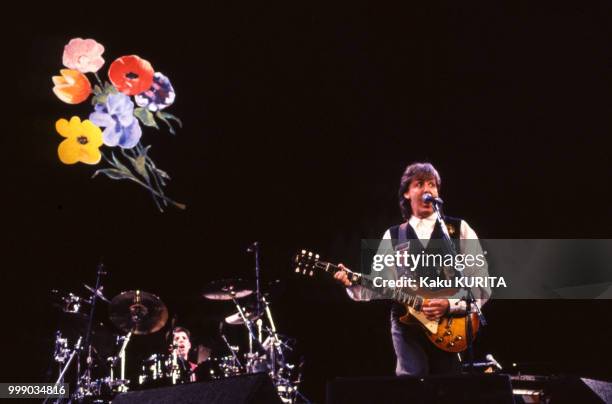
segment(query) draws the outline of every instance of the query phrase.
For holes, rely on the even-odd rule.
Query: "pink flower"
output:
[[[104,60],[101,55],[104,51],[104,47],[92,39],[73,38],[64,48],[63,59],[64,66],[85,73],[90,72],[95,73],[103,66]]]

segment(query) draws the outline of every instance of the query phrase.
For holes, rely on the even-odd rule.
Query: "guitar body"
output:
[[[427,337],[435,346],[442,350],[455,353],[463,351],[467,349],[467,332],[466,334],[467,316],[457,316],[443,317],[437,320],[429,320],[422,311],[419,311],[408,305],[405,305],[407,311],[405,315],[399,318],[400,322],[410,325],[415,323],[415,319],[423,327]],[[479,326],[478,316],[473,312],[469,317],[472,324],[472,341],[474,340]]]

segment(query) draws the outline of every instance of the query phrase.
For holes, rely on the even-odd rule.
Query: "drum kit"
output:
[[[168,340],[165,352],[140,352],[141,359],[138,375],[129,377],[126,366],[129,357],[135,356],[128,348],[131,342],[140,337],[160,333],[167,326],[169,315],[168,308],[158,296],[142,290],[127,290],[108,300],[104,294],[100,279],[104,273],[99,267],[96,288],[84,285],[88,293],[87,297],[53,291],[53,297],[63,316],[78,318],[87,324],[86,330],[66,334],[61,328],[56,333],[53,361],[59,364],[57,383],[71,382],[71,401],[87,403],[110,403],[117,394],[133,390],[195,382],[206,382],[248,374],[265,372],[270,376],[283,403],[296,403],[302,396],[298,390],[301,379],[301,364],[294,363],[295,340],[278,333],[272,314],[269,297],[259,291],[259,285],[239,279],[229,279],[214,281],[206,285],[201,294],[201,298],[233,305],[236,311],[222,320],[218,331],[225,347],[221,356],[210,355],[211,350],[199,345],[197,364],[187,360],[185,355],[179,355],[179,345]],[[226,327],[242,330],[248,341],[248,348],[231,344],[224,331]],[[96,306],[101,301],[108,305],[108,318],[115,328],[105,327],[94,320]],[[251,301],[256,296],[255,302],[250,304],[243,303],[249,296]]]

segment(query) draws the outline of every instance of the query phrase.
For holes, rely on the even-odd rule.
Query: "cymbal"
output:
[[[245,324],[245,323],[242,317],[239,312],[237,312],[225,318],[225,322],[231,325],[240,325]],[[243,310],[243,312],[246,318],[250,321],[255,321],[261,317],[263,313],[261,313],[258,315],[253,311],[247,310]]]
[[[168,319],[168,311],[164,303],[157,296],[147,292],[136,290],[134,291],[126,291],[114,297],[110,304],[110,318],[114,325],[122,331],[127,333],[131,331],[137,335],[145,335],[153,333],[161,329],[166,323]]]
[[[229,300],[243,298],[252,294],[253,292],[253,288],[251,282],[245,281],[241,279],[226,279],[224,280],[219,280],[211,282],[205,287],[202,293],[203,297],[212,300]]]

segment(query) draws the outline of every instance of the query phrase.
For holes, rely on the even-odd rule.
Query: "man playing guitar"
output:
[[[407,167],[401,179],[399,191],[400,209],[406,222],[388,229],[383,236],[383,240],[392,241],[395,247],[409,245],[412,254],[434,248],[429,241],[442,238],[442,227],[436,216],[432,202],[426,202],[424,196],[428,194],[438,199],[441,180],[437,170],[429,163],[414,163]],[[397,358],[396,375],[424,376],[429,374],[456,373],[460,371],[460,359],[458,354],[438,349],[428,340],[417,323],[407,325],[398,319],[405,314],[405,307],[394,302],[391,312],[391,331],[394,349]],[[420,311],[430,320],[436,320],[446,316],[465,314],[465,302],[458,299],[433,298],[425,300]],[[464,220],[444,216],[445,221],[450,238],[460,246],[459,240],[477,240],[477,235]],[[340,270],[333,276],[347,288],[347,292],[353,300],[366,301],[372,299],[372,290],[352,284],[347,273],[349,269],[339,263]],[[474,293],[479,307],[484,305],[491,291],[485,288],[481,293]],[[465,244],[468,248],[480,247],[479,242]]]

